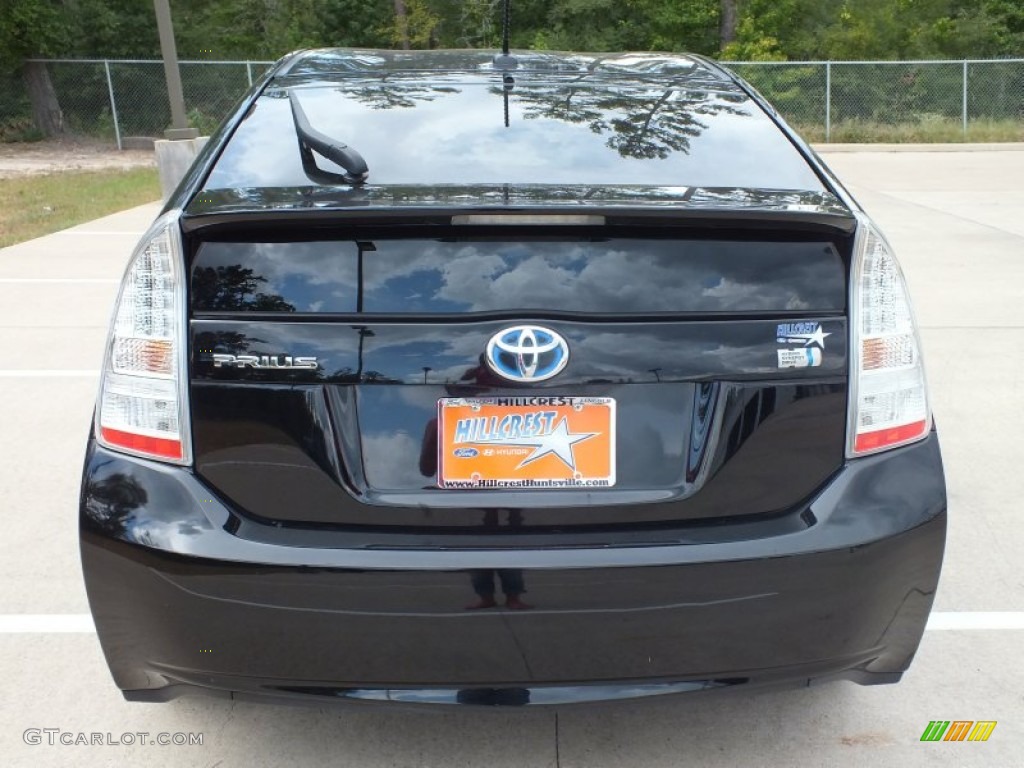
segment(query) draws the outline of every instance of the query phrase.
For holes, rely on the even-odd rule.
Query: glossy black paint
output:
[[[254,237],[279,232],[283,225],[310,231],[367,222],[390,227],[449,226],[454,215],[500,210],[526,213],[579,212],[604,216],[610,227],[650,225],[723,230],[731,234],[748,230],[803,231],[827,235],[852,235],[857,224],[849,208],[831,193],[738,188],[659,187],[642,185],[440,185],[434,186],[241,188],[198,193],[186,208],[181,227],[186,234],[253,232]]]
[[[91,608],[111,671],[128,699],[160,702],[186,692],[311,702],[377,701],[522,706],[845,679],[868,684],[899,680],[920,641],[938,577],[945,533],[946,500],[937,438],[855,461],[844,460],[847,378],[845,283],[857,205],[811,151],[745,83],[700,57],[641,54],[610,56],[524,54],[510,91],[485,52],[318,52],[291,54],[271,69],[220,128],[167,205],[181,210],[190,288],[190,387],[196,466],[181,468],[121,455],[89,442],[80,507],[82,559]],[[656,305],[619,316],[608,306],[501,306],[451,306],[364,302],[320,247],[301,254],[294,243],[351,244],[366,235],[427,240],[449,236],[454,215],[479,212],[579,212],[606,217],[602,237],[656,236],[718,241],[828,243],[835,257],[809,302],[782,302],[776,288],[796,289],[765,271],[751,285],[762,304],[695,304],[665,316]],[[432,411],[439,397],[534,391],[613,396],[620,406],[620,483],[607,491],[446,492],[436,488],[429,456]],[[528,390],[496,380],[480,366],[480,351],[494,331],[521,320],[542,321],[564,334],[575,351],[565,372]],[[313,126],[365,154],[371,173],[367,184],[341,184],[304,164],[287,106],[297,92]],[[780,369],[774,357],[778,322],[819,321],[829,336],[820,368]],[[467,610],[475,579],[503,574],[523,581],[532,610]],[[317,356],[314,371],[215,369],[212,353]],[[243,242],[274,244],[280,255],[263,261],[236,249],[211,260],[204,249]],[[795,257],[785,268],[798,276],[808,260]],[[240,282],[221,270],[252,270]],[[496,233],[464,229],[466,238]]]
[[[396,527],[460,530],[500,529],[506,495],[436,489],[436,403],[443,396],[503,396],[525,391],[493,375],[481,361],[489,338],[511,322],[548,317],[573,350],[568,367],[552,381],[530,385],[529,391],[611,397],[618,403],[618,485],[598,495],[578,491],[538,492],[506,523],[516,531],[617,524],[626,529],[676,521],[780,514],[809,497],[841,465],[846,413],[846,241],[794,240],[781,234],[746,233],[746,239],[718,240],[713,233],[673,240],[656,228],[642,230],[647,239],[552,234],[520,227],[520,242],[510,244],[508,231],[467,236],[446,227],[443,238],[393,241],[394,233],[360,229],[353,239],[290,240],[287,229],[271,242],[207,241],[196,246],[192,274],[192,327],[192,410],[197,472],[219,492],[255,519],[383,530]],[[777,357],[777,325],[799,319],[821,323],[829,338],[821,367],[781,369]],[[316,358],[317,370],[216,368],[217,354]],[[704,397],[705,419],[696,417]]]
[[[480,365],[489,337],[509,325],[508,315],[474,317],[471,322],[448,318],[377,319],[352,315],[326,320],[305,315],[290,321],[287,315],[255,319],[205,319],[192,321],[193,381],[296,383],[432,384],[448,387],[472,387],[478,396],[488,387],[516,387]],[[622,319],[585,320],[563,314],[546,324],[566,338],[574,355],[557,378],[528,385],[532,389],[549,390],[566,386],[729,379],[734,380],[815,381],[845,376],[847,366],[846,319],[827,315],[797,316],[796,321],[820,324],[829,335],[819,367],[779,368],[777,326],[795,319],[782,314],[770,319],[651,320],[642,322]],[[216,368],[212,356],[216,352],[235,354],[313,356],[319,359],[317,370]]]
[[[436,487],[436,401],[449,393],[469,394],[466,388],[366,386],[360,388],[195,384],[194,391],[196,470],[200,477],[240,511],[258,519],[385,531],[392,528],[441,529],[516,537],[525,532],[613,525],[626,529],[688,520],[769,515],[790,511],[817,491],[841,465],[846,406],[846,385],[840,382],[767,385],[662,383],[658,385],[576,386],[570,390],[575,396],[611,396],[617,399],[619,479],[615,487],[597,494],[581,490],[533,491],[516,504],[507,492],[443,491]],[[702,422],[696,404],[703,394],[711,400]],[[488,395],[515,394],[511,391],[487,390]]]
[[[938,578],[945,528],[945,496],[935,435],[922,443],[846,464],[822,493],[801,510],[801,528],[780,534],[767,520],[759,527],[725,522],[708,531],[684,528],[675,544],[648,545],[455,549],[420,539],[416,546],[342,544],[346,534],[318,532],[303,543],[273,544],[237,535],[237,513],[212,495],[191,473],[89,447],[82,510],[82,555],[91,607],[115,680],[132,700],[164,700],[191,690],[333,701],[382,699],[390,689],[403,701],[500,704],[555,703],[714,688],[790,684],[845,677],[862,683],[895,681],[908,665],[922,634]],[[520,568],[533,611],[466,611],[474,570]]]
[[[326,527],[286,528],[277,523],[252,521],[214,492],[192,471],[122,455],[90,443],[86,458],[80,512],[83,531],[168,553],[254,564],[323,567],[400,569],[435,568],[446,564],[456,568],[482,567],[483,562],[497,568],[664,565],[793,556],[879,540],[896,535],[944,513],[946,501],[938,442],[934,434],[921,443],[844,464],[820,492],[784,516],[761,519],[721,519],[708,526],[684,522],[664,534],[642,529],[635,534],[605,525],[590,533],[545,531],[541,537],[518,536],[510,547],[507,537],[488,537],[483,530],[462,539],[463,546],[455,547],[449,538],[415,530],[361,534],[357,531]],[[534,493],[509,491],[504,512],[519,510],[536,503]]]
[[[436,450],[431,431],[438,397],[516,394],[525,390],[499,381],[479,362],[482,349],[504,322],[363,324],[193,321],[193,424],[197,469],[216,489],[256,517],[331,524],[477,527],[487,517],[478,508],[507,505],[503,498],[435,488],[434,467],[423,464]],[[841,465],[846,413],[845,319],[824,319],[821,326],[835,338],[820,368],[779,369],[775,355],[777,321],[624,323],[550,322],[575,351],[566,370],[553,380],[529,387],[531,392],[615,397],[618,409],[619,483],[598,497],[582,491],[534,492],[516,524],[530,526],[585,525],[614,522],[631,524],[779,512],[808,497]],[[207,349],[240,354],[314,356],[321,361],[320,371],[215,369]],[[712,393],[703,420],[698,417],[701,393]],[[672,503],[694,496],[713,475],[710,487],[684,504]],[[615,507],[647,501],[642,509]]]

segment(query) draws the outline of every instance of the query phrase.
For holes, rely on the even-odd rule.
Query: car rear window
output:
[[[593,314],[634,314],[690,312],[842,311],[845,307],[845,269],[835,245],[827,242],[784,242],[660,239],[524,239],[511,241],[487,239],[411,239],[333,240],[264,243],[210,242],[201,244],[193,262],[191,280],[192,308],[198,312],[251,312],[447,314],[504,311],[560,311]]]
[[[270,86],[252,107],[223,148],[205,184],[205,190],[319,187],[327,182],[302,163],[290,102],[293,91],[312,127],[355,149],[369,165],[368,185],[639,185],[825,191],[821,181],[790,141],[758,105],[728,82],[634,86],[565,84],[534,86],[524,74],[510,93],[475,76],[440,75],[419,79],[340,81],[326,85]],[[316,154],[315,163],[323,172],[342,173],[341,167]]]

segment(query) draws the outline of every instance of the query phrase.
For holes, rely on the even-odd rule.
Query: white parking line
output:
[[[88,235],[111,236],[128,236],[141,237],[144,232],[140,231],[110,231],[88,230],[66,230],[53,233],[57,235]]]
[[[1024,629],[1024,612],[933,612],[929,618],[926,629],[931,630],[971,630],[980,629],[991,630]]]
[[[91,633],[96,632],[91,614],[0,614],[0,634],[14,634]],[[1024,630],[1024,612],[934,612],[930,615],[926,630],[958,630],[962,631],[977,630]]]
[[[0,284],[115,284],[121,281],[115,278],[0,278]]]
[[[0,616],[0,634],[43,633],[95,633],[95,628],[91,614],[8,614]]]
[[[0,370],[0,378],[82,378],[95,377],[99,376],[99,370],[89,369],[24,369],[20,370]]]

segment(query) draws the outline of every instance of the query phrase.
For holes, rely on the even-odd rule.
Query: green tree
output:
[[[1024,0],[512,0],[510,38],[514,49],[601,51],[692,51],[734,60],[812,60],[1006,57],[1024,55]],[[172,0],[179,55],[187,59],[275,59],[294,48],[325,47],[495,48],[501,43],[503,0]],[[0,74],[18,74],[13,86],[3,83],[1,118],[18,117],[24,124],[30,111],[39,133],[57,136],[76,120],[76,102],[92,103],[90,93],[63,94],[63,112],[45,65],[27,60],[46,57],[153,58],[160,56],[152,0],[0,0]],[[809,73],[792,72],[791,103],[799,102]],[[904,88],[909,100],[921,83],[912,75]],[[157,79],[140,77],[138,87],[157,87]],[[225,86],[224,101],[234,99],[234,86]],[[216,117],[220,104],[202,107]],[[91,87],[101,91],[106,85],[97,80]]]
[[[426,0],[396,0],[394,18],[382,28],[391,45],[405,49],[414,48],[421,49],[434,47],[436,40],[435,35],[440,19]]]
[[[115,58],[152,58],[161,55],[156,27],[153,0],[65,0],[69,20],[74,31],[61,55],[68,56]],[[174,9],[179,5],[173,2]]]
[[[0,0],[0,67],[5,72],[20,71],[31,105],[33,122],[37,130],[47,136],[55,136],[64,132],[63,114],[45,64],[27,60],[37,57],[58,55],[67,48],[71,29],[66,6],[55,0]]]
[[[744,0],[735,41],[724,48],[723,57],[730,59],[769,59],[841,60],[979,57],[1020,54],[1024,40],[1024,5],[1017,0]]]

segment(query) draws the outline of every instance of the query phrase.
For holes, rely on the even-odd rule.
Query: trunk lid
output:
[[[682,227],[625,218],[598,226],[454,226],[451,219],[383,226],[367,221],[320,221],[316,227],[223,220],[190,232],[191,394],[196,472],[245,516],[286,526],[338,526],[372,532],[513,532],[620,530],[778,515],[806,502],[843,463],[847,397],[847,280],[850,244],[848,229],[797,218],[732,226],[712,216]],[[478,398],[499,398],[498,407],[527,402],[553,414],[568,397],[614,403],[614,435],[608,438],[614,462],[614,484],[602,488],[439,488],[438,463],[460,461],[450,440],[439,447],[439,402],[460,398],[478,406]],[[486,361],[490,340],[525,324],[563,337],[571,353],[563,371],[543,381],[509,382]],[[556,452],[536,460],[533,469],[563,467]],[[485,422],[478,438],[499,422]]]

